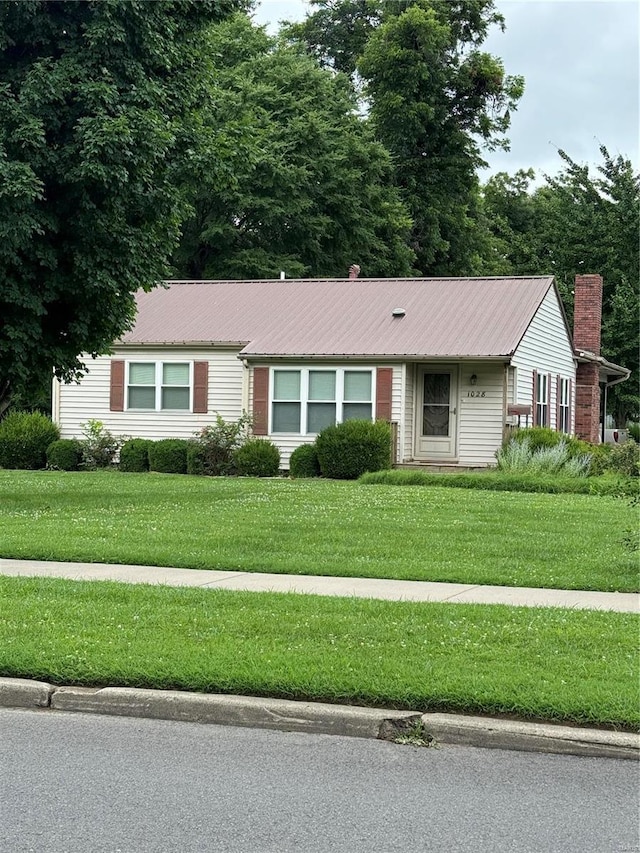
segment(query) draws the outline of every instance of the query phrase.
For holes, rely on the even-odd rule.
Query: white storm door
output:
[[[416,444],[415,453],[416,458],[428,460],[454,460],[457,456],[457,408],[458,368],[453,366],[419,367],[417,378]]]

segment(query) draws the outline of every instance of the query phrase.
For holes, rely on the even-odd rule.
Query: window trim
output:
[[[550,403],[549,399],[550,393],[550,381],[549,374],[542,372],[536,372],[535,405],[535,425],[541,427],[550,427]]]
[[[315,364],[308,366],[289,366],[283,365],[269,366],[268,435],[297,435],[313,436],[319,433],[308,431],[308,403],[329,402],[309,399],[309,373],[319,371],[335,373],[335,395],[336,423],[341,423],[345,404],[361,403],[371,407],[371,423],[376,420],[376,402],[377,380],[375,367],[322,365]],[[273,432],[273,404],[279,402],[300,403],[300,430],[293,432]],[[370,377],[370,399],[365,401],[344,400],[344,380],[345,374],[350,372],[368,373]],[[300,398],[296,400],[279,400],[274,396],[275,382],[275,375],[277,371],[300,372]]]
[[[557,385],[558,407],[558,418],[557,431],[569,435],[571,432],[571,378],[559,376]]]
[[[164,415],[182,415],[193,412],[194,398],[194,364],[193,360],[177,359],[132,359],[125,362],[125,381],[124,385],[125,395],[125,401],[124,411],[138,413],[160,412]],[[130,380],[130,366],[138,364],[153,364],[155,369],[155,404],[154,408],[147,408],[133,407],[129,405],[129,393],[132,386]],[[162,392],[165,387],[188,388],[189,392],[189,400],[188,407],[183,409],[169,409],[162,408]],[[188,385],[172,386],[164,386],[163,381],[163,371],[164,365],[178,365],[187,365],[189,372]],[[132,387],[152,387],[151,385],[141,386]]]

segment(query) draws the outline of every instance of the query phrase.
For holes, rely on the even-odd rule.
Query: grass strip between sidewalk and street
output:
[[[58,684],[124,686],[254,695],[419,710],[513,715],[522,718],[628,728],[639,727],[638,618],[633,614],[482,605],[394,602],[288,594],[235,592],[51,579],[0,577],[0,675],[40,679]]]
[[[215,478],[112,472],[29,472],[0,470],[0,556],[5,558],[117,563],[188,568],[433,581],[496,585],[632,592],[638,589],[638,557],[625,548],[624,538],[637,523],[637,515],[626,501],[607,496],[500,492],[434,487],[402,487],[322,480]]]

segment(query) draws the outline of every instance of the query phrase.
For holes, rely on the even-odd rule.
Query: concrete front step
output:
[[[445,464],[430,462],[423,462],[414,461],[403,463],[395,463],[394,468],[400,470],[417,470],[424,471],[428,473],[457,473],[484,472],[488,470],[487,466],[467,466],[455,464]]]

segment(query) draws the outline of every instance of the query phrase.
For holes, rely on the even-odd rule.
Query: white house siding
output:
[[[551,287],[512,357],[512,364],[516,369],[516,404],[533,405],[533,371],[551,374],[550,426],[556,429],[557,405],[557,376],[571,379],[575,396],[575,366],[572,347],[566,327],[562,311],[555,290]],[[573,425],[574,400],[571,400],[571,417]]]
[[[457,409],[458,438],[457,447],[457,464],[461,466],[482,467],[495,463],[495,452],[502,443],[504,416],[504,387],[505,375],[503,362],[469,362],[460,365],[458,377],[458,399],[454,404]],[[404,407],[403,458],[398,460],[407,462],[415,459],[415,413],[417,370],[420,365],[409,363],[406,367],[407,380]],[[470,377],[476,374],[476,385],[471,386]]]
[[[407,462],[413,459],[414,455],[414,440],[415,418],[414,406],[416,397],[415,393],[416,375],[416,364],[407,364],[405,367],[405,396],[403,409],[402,452],[398,462]]]
[[[82,437],[82,424],[91,419],[100,420],[106,429],[115,435],[155,439],[170,438],[189,438],[202,427],[214,422],[217,412],[226,420],[236,420],[242,415],[242,378],[243,368],[236,351],[207,349],[122,347],[115,350],[114,355],[85,360],[90,372],[77,384],[58,384],[54,389],[54,417],[60,428],[62,437]],[[134,411],[112,412],[109,407],[110,389],[110,364],[112,359],[131,361],[208,361],[209,367],[208,412],[200,414],[185,412],[148,412]]]
[[[458,465],[471,467],[495,465],[495,452],[501,445],[503,438],[505,394],[505,367],[503,363],[489,362],[479,363],[463,363],[460,373],[458,417]],[[470,377],[475,374],[477,378],[476,384],[471,386]]]
[[[288,471],[291,453],[299,446],[306,444],[312,444],[317,436],[313,434],[303,435],[296,433],[271,433],[264,436],[277,446],[280,451],[281,457],[280,468]],[[403,365],[394,365],[393,369],[392,386],[392,411],[391,420],[400,423],[402,416]],[[335,368],[364,367],[371,366],[362,363],[350,362],[332,362],[321,365],[329,369]],[[310,366],[310,362],[299,363],[281,362],[276,365],[272,364],[253,365],[254,367],[263,366],[272,366],[284,367],[294,370]],[[249,413],[253,408],[253,369],[249,376]],[[375,412],[375,372],[378,367],[388,367],[392,365],[379,364],[371,367],[373,374],[373,387],[374,391],[373,408]],[[271,395],[268,401],[271,402]]]
[[[397,461],[401,461],[403,446],[402,437],[404,433],[404,418],[405,410],[403,406],[403,397],[406,391],[406,365],[402,364],[393,366],[392,391],[392,414],[391,421],[397,424],[396,443],[396,447],[393,449],[392,458],[394,453],[397,458]]]

